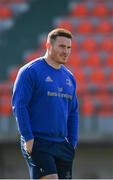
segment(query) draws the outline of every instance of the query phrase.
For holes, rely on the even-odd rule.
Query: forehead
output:
[[[56,40],[54,41],[58,44],[62,44],[66,45],[71,46],[72,40],[69,38],[61,36],[57,36]]]

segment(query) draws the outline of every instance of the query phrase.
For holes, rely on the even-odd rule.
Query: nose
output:
[[[68,48],[64,48],[64,53],[66,54],[70,53],[69,52]]]

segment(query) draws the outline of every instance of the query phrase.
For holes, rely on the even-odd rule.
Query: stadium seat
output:
[[[76,52],[78,48],[78,42],[76,40],[72,42],[72,52]]]
[[[2,95],[0,98],[0,116],[10,117],[8,116],[10,116],[12,111],[11,108],[11,97],[8,95]]]
[[[107,93],[106,94],[100,93],[101,94],[96,94],[95,98],[94,96],[96,103],[97,101],[98,105],[96,104],[95,104],[97,111],[98,116],[101,115],[102,116],[106,116],[104,115],[109,116],[112,114],[113,104],[112,100],[111,102],[112,96]]]
[[[80,3],[76,3],[72,8],[71,12],[70,13],[71,16],[76,16],[74,17],[79,16],[84,16],[88,15],[88,10],[86,6],[84,4]]]
[[[96,112],[97,117],[99,113],[102,115],[107,115],[109,116],[111,112],[111,108],[109,102],[111,98],[111,102],[113,97],[108,97],[108,90],[112,96],[113,92],[113,85],[112,87],[113,77],[113,73],[109,72],[106,77],[105,67],[109,69],[113,67],[113,44],[112,39],[113,27],[112,23],[113,9],[112,7],[107,6],[108,0],[104,3],[97,0],[84,0],[84,3],[79,2],[75,3],[70,12],[69,16],[64,19],[60,19],[54,26],[66,28],[74,33],[74,37],[77,33],[78,37],[74,39],[72,46],[72,53],[66,66],[71,69],[77,82],[77,93],[83,101],[82,101],[80,108],[84,116],[92,116]],[[10,108],[10,98],[9,96],[11,92],[11,86],[7,83],[11,81],[14,82],[18,71],[19,70],[15,68],[13,68],[8,71],[8,82],[3,83],[0,83],[0,113],[8,115],[11,113]],[[40,48],[32,51],[28,51],[25,55],[23,59],[25,64],[26,63],[42,55],[43,52],[42,49],[45,49],[45,44],[46,40],[43,35],[43,37],[40,44]],[[14,7],[19,8],[19,4],[23,2],[27,2],[27,0],[10,0],[13,5],[8,7]],[[2,18],[13,17],[12,11],[8,14],[7,9],[2,12],[0,8],[0,16],[3,12]],[[99,54],[100,52],[107,54],[103,59]],[[85,51],[88,55],[86,56],[82,55]],[[89,6],[87,2],[90,2]]]
[[[113,98],[113,97],[112,95],[108,95],[106,92],[106,94],[100,93],[96,92],[98,93],[91,95],[93,96],[89,95],[89,99],[87,95],[85,98],[87,97],[88,101],[91,101],[93,108],[93,113],[97,115],[97,116],[101,115],[102,116],[107,115],[107,116],[111,115],[113,107],[113,101],[110,100]],[[87,109],[87,105],[85,109],[86,111]]]
[[[102,40],[100,44],[100,49],[104,51],[111,52],[113,52],[113,41],[112,37],[110,38],[111,37],[107,38],[103,38],[103,42]]]
[[[113,31],[113,27],[112,23],[106,20],[105,22],[105,20],[103,21],[103,20],[98,23],[96,28],[95,28],[97,33],[112,33]]]
[[[101,88],[103,87],[100,87],[101,83],[97,84],[95,82],[91,81],[88,79],[86,86],[87,87],[85,93],[85,94],[89,94],[89,95],[93,96],[95,92],[96,93],[98,91],[100,91],[100,89],[103,90]]]
[[[0,6],[0,19],[8,19],[13,17],[13,13],[11,9],[9,7],[5,6]]]
[[[68,64],[74,67],[76,67],[80,66],[82,62],[81,63],[82,60],[79,53],[72,53],[67,63]]]
[[[66,19],[62,20],[64,19],[60,20],[57,24],[57,27],[60,28],[65,28],[72,32],[73,31],[73,27],[70,21]]]
[[[83,101],[81,105],[81,113],[85,116],[92,116],[94,112],[94,108],[92,103],[92,99],[88,96],[85,95],[85,98],[83,98]]]
[[[91,38],[86,38],[85,40],[81,41],[80,45],[80,49],[86,51],[95,51],[97,47],[97,44],[95,40]]]
[[[98,67],[98,69],[101,65],[101,62],[100,57],[98,53],[92,52],[93,53],[89,53],[89,55],[86,61],[87,66],[89,66],[93,68]]]
[[[84,71],[83,72],[80,68],[76,68],[76,70],[74,72],[74,76],[78,84],[79,81],[79,83],[86,82],[86,77]]]
[[[107,6],[102,3],[97,3],[99,4],[94,4],[96,5],[92,8],[91,15],[96,16],[101,16],[101,17],[109,15],[108,14],[108,10]]]
[[[0,33],[4,32],[4,31],[8,30],[13,27],[16,15],[20,14],[24,12],[29,9],[29,0],[0,0]]]
[[[29,4],[30,0],[12,0],[9,4],[9,6],[12,10],[15,16],[16,15],[17,15],[27,11],[29,8]]]
[[[0,98],[1,96],[1,95],[5,95],[10,94],[11,90],[11,86],[8,81],[3,81],[5,82],[0,82]]]
[[[75,32],[80,33],[93,33],[93,26],[91,22],[89,21],[83,21],[82,23],[82,20],[79,24],[79,26],[78,24],[76,28],[75,26]]]
[[[90,80],[96,83],[106,82],[105,81],[105,76],[104,72],[100,69],[92,71],[92,73],[90,75]]]
[[[12,84],[15,80],[19,69],[19,67],[15,66],[17,67],[13,67],[8,70],[8,79],[11,84],[12,81]]]
[[[109,79],[112,84],[113,84],[113,72],[109,74]]]
[[[107,58],[106,63],[108,66],[113,68],[113,52],[110,53],[109,52]]]
[[[86,92],[87,90],[87,86],[86,81],[79,81],[75,80],[77,81],[77,88],[76,86],[77,90],[76,88],[77,92],[77,95],[81,97],[82,98]],[[74,78],[76,79],[76,77]],[[76,75],[75,74],[75,76],[76,76]]]

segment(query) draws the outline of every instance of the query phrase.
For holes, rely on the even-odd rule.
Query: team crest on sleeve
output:
[[[72,83],[70,79],[66,79],[66,85],[71,86],[72,86]]]

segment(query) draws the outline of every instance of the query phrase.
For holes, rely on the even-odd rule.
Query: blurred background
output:
[[[73,73],[77,82],[77,92],[79,104],[79,143],[75,155],[73,171],[73,178],[83,178],[108,179],[113,178],[113,0],[43,0],[0,0],[0,178],[13,178],[17,179],[22,178],[24,179],[29,177],[26,164],[21,154],[17,126],[11,110],[11,97],[13,84],[19,68],[26,63],[37,57],[44,55],[45,51],[45,38],[50,30],[56,27],[63,27],[73,32],[74,38],[71,57],[66,65]]]

